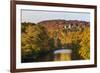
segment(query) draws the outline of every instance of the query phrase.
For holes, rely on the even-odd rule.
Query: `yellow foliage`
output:
[[[89,28],[85,28],[84,32],[82,34],[82,39],[80,43],[81,48],[80,48],[79,52],[80,56],[84,59],[90,59],[90,29]]]

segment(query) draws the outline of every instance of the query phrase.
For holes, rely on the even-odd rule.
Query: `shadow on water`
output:
[[[54,61],[55,59],[54,60],[55,56],[54,52],[57,50],[66,49],[64,50],[69,49],[73,50],[72,51],[71,56],[71,60],[81,60],[81,59],[78,53],[80,45],[79,47],[79,44],[74,42],[70,44],[66,44],[62,45],[60,40],[58,39],[57,38],[56,48],[54,42],[55,40],[52,38],[50,39],[48,44],[50,45],[50,50],[46,50],[45,52],[45,50],[41,50],[41,51],[37,53],[33,52],[32,54],[28,55],[24,58],[20,58],[22,59],[21,62],[23,63],[36,62],[45,62]],[[63,47],[62,48],[62,46],[63,46]]]

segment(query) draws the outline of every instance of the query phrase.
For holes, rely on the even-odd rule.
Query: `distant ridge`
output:
[[[71,26],[72,29],[76,27],[79,27],[83,29],[83,28],[88,27],[90,26],[90,22],[85,21],[73,20],[64,20],[59,19],[55,20],[47,20],[39,22],[36,24],[42,25],[49,29],[53,29],[51,30],[56,29],[62,29],[65,25],[67,27]]]

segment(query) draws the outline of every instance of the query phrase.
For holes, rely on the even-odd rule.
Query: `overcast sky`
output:
[[[32,22],[37,23],[44,20],[49,20],[58,19],[71,20],[77,20],[86,21],[90,21],[90,13],[84,13],[80,12],[82,13],[78,12],[77,13],[75,12],[69,12],[65,11],[67,12],[63,11],[62,12],[60,11],[47,11],[37,10],[39,11],[33,10],[22,10],[21,13],[21,22]]]

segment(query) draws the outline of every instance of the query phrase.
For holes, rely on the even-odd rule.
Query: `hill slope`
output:
[[[44,26],[48,29],[51,30],[49,29],[53,30],[65,28],[70,28],[71,30],[76,29],[81,29],[79,30],[86,28],[84,27],[89,27],[90,25],[90,23],[85,21],[71,20],[63,20],[57,19],[59,20],[48,20],[42,21],[36,24],[40,24]]]

